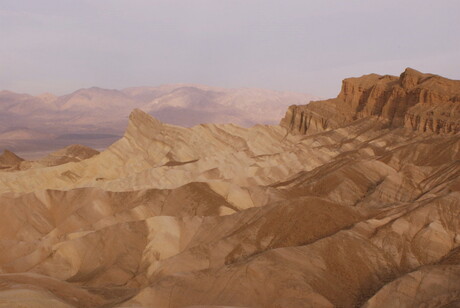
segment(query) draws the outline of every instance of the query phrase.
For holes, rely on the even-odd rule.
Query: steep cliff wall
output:
[[[394,127],[405,127],[416,131],[438,133],[456,133],[460,131],[460,81],[447,79],[433,74],[424,74],[412,69],[408,68],[398,77],[387,75],[383,76],[374,74],[367,75],[357,78],[350,78],[343,80],[341,91],[337,98],[323,101],[318,101],[302,106],[294,105],[290,107],[280,124],[289,129],[292,133],[301,134],[309,134],[337,128],[358,119],[370,117],[383,121]]]

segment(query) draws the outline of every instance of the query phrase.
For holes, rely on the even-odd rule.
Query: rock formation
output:
[[[2,154],[0,156],[0,169],[5,169],[15,167],[19,165],[24,159],[21,158],[14,153],[8,150],[4,150]]]
[[[37,307],[405,307],[457,307],[460,301],[460,134],[455,129],[425,130],[405,125],[408,112],[418,105],[437,107],[456,103],[455,95],[440,77],[409,71],[401,78],[372,75],[344,82],[344,92],[337,99],[289,109],[288,114],[296,125],[311,114],[309,125],[303,132],[291,127],[261,125],[245,128],[230,124],[205,124],[187,128],[166,124],[137,109],[132,111],[124,137],[99,154],[63,164],[10,172],[0,171],[0,305],[11,307],[33,305]],[[441,79],[443,86],[431,85],[445,101],[415,100],[418,86],[427,89],[430,78]],[[415,101],[378,99],[377,91],[395,93],[398,88]],[[449,118],[448,123],[459,123],[458,112],[440,114]],[[75,151],[67,149],[58,153],[68,157]],[[340,103],[357,108],[343,109]]]
[[[119,90],[109,90],[96,87],[81,89],[69,94],[57,97],[49,93],[35,96],[4,91],[0,92],[0,149],[7,148],[29,159],[35,159],[58,149],[74,144],[83,144],[96,148],[105,148],[120,138],[127,124],[127,115],[135,108],[141,109],[166,123],[188,127],[204,123],[232,123],[248,127],[257,124],[276,124],[284,113],[286,108],[292,104],[302,104],[308,102],[313,96],[301,93],[283,92],[259,89],[230,89],[188,84],[176,84],[154,87],[138,87]]]
[[[460,131],[460,81],[451,80],[432,74],[423,74],[415,70],[408,68],[398,77],[386,75],[382,76],[374,74],[367,75],[357,78],[350,78],[343,80],[342,89],[337,98],[325,101],[318,101],[302,106],[291,106],[280,124],[294,133],[309,134],[337,128],[363,118],[372,117],[386,123],[392,127],[405,127],[416,131],[440,134],[454,134]]]
[[[100,153],[98,151],[86,146],[75,144],[76,145],[71,145],[59,150],[49,154],[44,157],[38,159],[32,160],[22,161],[19,165],[19,169],[24,170],[32,168],[38,168],[55,166],[65,164],[71,162],[77,162],[88,159]]]

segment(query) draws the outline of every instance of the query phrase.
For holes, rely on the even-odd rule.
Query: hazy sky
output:
[[[406,66],[460,80],[460,1],[390,0],[381,1],[359,0],[180,0],[0,0],[0,88],[35,94],[46,92],[62,94],[84,87],[98,86],[108,88],[175,83],[198,83],[227,87],[256,87],[305,92],[324,97],[337,96],[343,78],[371,73],[392,74],[399,75]]]

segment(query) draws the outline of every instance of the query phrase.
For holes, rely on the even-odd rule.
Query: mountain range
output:
[[[70,94],[57,97],[48,93],[36,96],[5,91],[0,92],[0,149],[8,149],[29,157],[37,157],[43,152],[55,150],[76,143],[80,143],[102,149],[119,139],[127,125],[127,116],[132,109],[138,108],[156,117],[164,122],[188,127],[204,123],[232,123],[248,127],[258,123],[267,124],[276,124],[289,105],[307,103],[315,97],[305,94],[256,89],[230,89],[188,84],[178,84],[153,87],[138,87],[119,90],[110,90],[95,87],[76,91]]]
[[[27,161],[8,151],[0,156],[0,280],[0,304],[10,307],[88,307],[367,307],[460,307],[460,185],[459,82],[407,68],[400,76],[367,75],[344,80],[340,94],[333,99],[289,106],[279,125],[203,124],[187,127],[165,123],[138,108],[130,112],[128,125],[122,137],[100,153],[82,146],[72,146],[35,161]],[[186,105],[183,100],[172,100],[165,94],[168,108]],[[151,95],[138,89],[131,89],[129,94],[151,100]],[[61,103],[71,109],[83,104]],[[150,106],[162,106],[162,98]]]

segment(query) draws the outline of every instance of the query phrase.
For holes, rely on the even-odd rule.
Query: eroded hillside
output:
[[[383,76],[375,74],[366,75],[358,78],[350,78],[343,80],[342,89],[337,98],[324,101],[316,101],[307,105],[291,106],[281,124],[293,133],[309,134],[337,128],[352,122],[357,119],[373,117],[385,122],[392,127],[404,127],[421,132],[433,132],[439,134],[454,134],[460,131],[460,81],[447,79],[437,75],[421,73],[408,67],[399,77],[387,75]]]
[[[208,124],[187,128],[165,124],[139,110],[133,110],[125,135],[105,151],[54,165],[40,164],[26,170],[0,172],[0,303],[12,307],[34,302],[37,307],[402,307],[455,307],[460,305],[460,148],[457,81],[448,80],[407,69],[400,78],[374,75],[346,80],[338,99],[290,108],[281,126],[258,125],[248,129],[234,125]],[[432,116],[427,125],[411,126],[410,116]],[[71,151],[60,151],[67,158]]]

